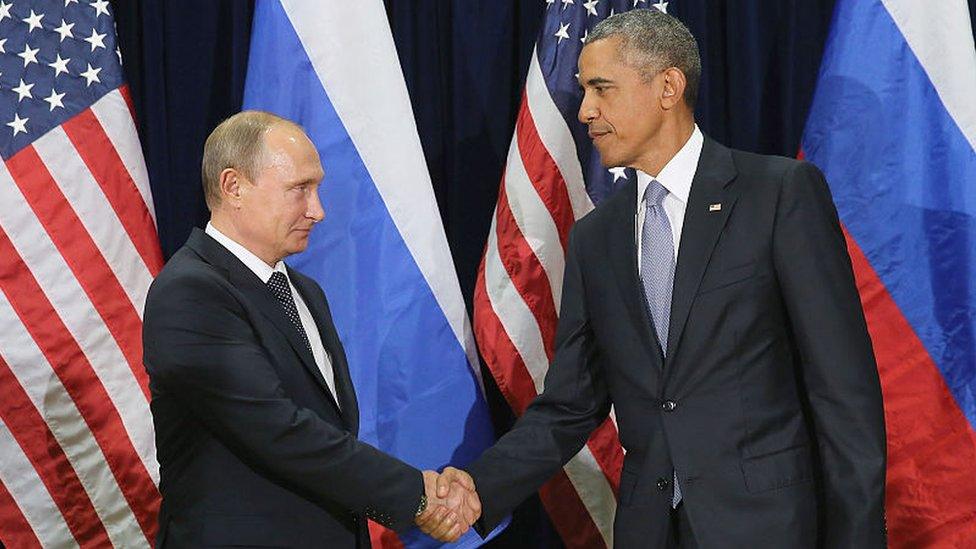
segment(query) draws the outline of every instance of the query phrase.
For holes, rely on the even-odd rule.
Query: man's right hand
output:
[[[467,473],[452,467],[447,467],[441,475],[431,471],[423,471],[425,488],[429,506],[415,521],[423,532],[441,541],[454,542],[469,529],[471,525],[480,518],[481,504],[476,492],[473,480]]]

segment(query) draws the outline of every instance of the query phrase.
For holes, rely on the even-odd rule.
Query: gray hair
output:
[[[265,134],[274,126],[285,125],[302,131],[301,127],[291,121],[271,113],[255,110],[239,112],[221,122],[208,137],[205,143],[202,161],[202,178],[205,201],[211,211],[220,204],[220,174],[227,168],[238,169],[246,178],[253,179],[265,156]]]
[[[588,35],[585,44],[616,36],[622,38],[622,48],[620,53],[625,63],[638,70],[645,78],[650,79],[660,71],[672,67],[679,69],[685,76],[687,83],[684,93],[685,102],[689,107],[694,108],[701,76],[701,62],[697,43],[687,27],[676,18],[656,9],[635,9],[611,16],[597,24]]]

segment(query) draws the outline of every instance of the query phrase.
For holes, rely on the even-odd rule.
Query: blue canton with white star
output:
[[[53,128],[60,125],[123,83],[123,76],[114,23],[108,0],[0,0],[0,157],[6,160]]]

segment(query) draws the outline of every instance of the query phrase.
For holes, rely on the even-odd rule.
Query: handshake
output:
[[[431,471],[423,471],[424,488],[428,503],[426,509],[416,517],[415,522],[424,533],[442,542],[452,542],[457,540],[481,517],[481,503],[472,478],[467,472],[448,466],[441,474]]]

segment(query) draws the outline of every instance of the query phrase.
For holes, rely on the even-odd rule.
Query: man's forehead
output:
[[[321,173],[322,169],[317,150],[314,145],[304,132],[299,128],[288,125],[275,125],[268,129],[264,135],[263,160],[261,169],[284,170],[288,172],[303,171],[316,171]]]
[[[605,68],[609,68],[623,63],[622,46],[619,37],[612,36],[607,38],[598,40],[585,45],[582,50],[578,60],[578,67],[581,71],[585,67],[592,69],[600,67]]]

